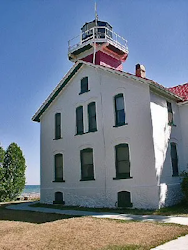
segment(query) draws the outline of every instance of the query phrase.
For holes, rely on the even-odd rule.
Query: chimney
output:
[[[139,77],[145,78],[146,76],[146,71],[144,65],[137,64],[136,67],[136,71],[135,75]]]

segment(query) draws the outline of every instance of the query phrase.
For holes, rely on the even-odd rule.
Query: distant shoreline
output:
[[[26,197],[29,199],[40,199],[40,185],[25,185],[25,187],[23,191],[20,196],[21,199],[24,199]]]

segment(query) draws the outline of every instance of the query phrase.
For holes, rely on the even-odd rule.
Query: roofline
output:
[[[179,102],[178,105],[179,106],[187,105],[188,104],[188,100],[187,100],[183,102]]]
[[[95,65],[91,63],[79,60],[73,65],[73,66],[59,83],[53,91],[43,103],[36,113],[34,115],[32,118],[33,121],[40,122],[40,118],[41,116],[50,105],[57,96],[73,77],[76,73],[84,64],[95,68],[104,70],[114,74],[116,74],[127,78],[133,80],[146,84],[150,86],[152,90],[159,92],[164,95],[164,94],[178,101],[182,101],[184,100],[180,97],[169,91],[169,90],[155,82],[151,80],[143,78],[121,71],[99,65]]]
[[[40,122],[40,118],[41,116],[50,105],[53,101],[67,84],[72,78],[78,70],[82,67],[83,63],[81,62],[76,62],[74,65],[68,72],[48,97],[43,103],[36,113],[34,115],[32,118],[33,121]]]
[[[84,61],[83,63],[93,67],[103,69],[103,70],[123,76],[132,80],[138,81],[142,83],[149,84],[153,90],[158,90],[164,94],[168,95],[173,98],[178,100],[179,101],[183,101],[183,98],[182,98],[175,94],[170,91],[161,85],[149,79],[147,79],[140,77],[137,76],[126,72],[120,71],[110,68],[99,65],[95,65],[91,63],[87,62]],[[80,62],[82,62],[81,60]]]

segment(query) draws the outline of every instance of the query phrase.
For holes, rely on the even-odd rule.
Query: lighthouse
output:
[[[113,31],[112,26],[107,22],[98,20],[98,15],[96,14],[94,20],[90,22],[86,23],[82,26],[81,31],[79,35],[69,40],[68,45],[68,57],[70,61],[75,62],[81,60],[95,64],[111,68],[122,71],[123,69],[122,63],[127,59],[129,51],[128,52],[127,40],[122,37]]]

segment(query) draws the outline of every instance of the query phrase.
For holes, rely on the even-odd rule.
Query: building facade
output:
[[[68,205],[95,207],[113,207],[158,208],[171,205],[180,201],[182,197],[180,186],[181,179],[178,175],[188,167],[188,157],[186,153],[188,146],[188,138],[186,132],[188,107],[184,96],[180,96],[175,89],[167,89],[145,77],[145,68],[137,64],[135,76],[121,71],[121,63],[126,60],[129,48],[121,47],[113,41],[111,33],[107,33],[106,28],[93,21],[89,23],[92,29],[98,29],[92,33],[86,32],[93,35],[88,41],[82,41],[89,38],[83,32],[81,44],[69,52],[69,59],[75,61],[74,65],[35,114],[33,120],[39,122],[41,127],[41,203],[60,203]],[[98,32],[98,37],[92,37]],[[111,37],[106,38],[104,33]]]

